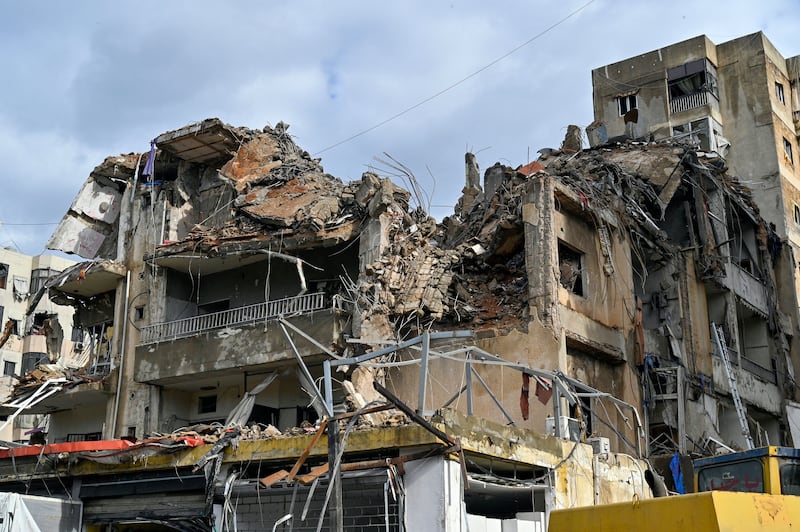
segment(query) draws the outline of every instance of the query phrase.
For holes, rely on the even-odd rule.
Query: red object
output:
[[[537,161],[533,161],[518,168],[518,172],[526,176],[529,176],[545,169],[544,165],[543,165]]]
[[[542,404],[547,404],[550,399],[552,395],[552,382],[548,379],[538,378],[536,384],[536,389],[535,393],[537,397]]]
[[[133,443],[126,440],[111,440],[69,442],[40,445],[33,445],[4,449],[0,449],[0,459],[13,457],[36,456],[42,454],[55,454],[76,452],[109,451],[125,450],[138,447],[145,447],[154,443],[163,441],[163,439],[156,439],[144,440],[138,443]],[[203,439],[192,437],[180,437],[172,439],[176,444],[181,443],[188,447],[194,447],[205,444]]]
[[[33,445],[22,447],[18,447],[0,450],[0,458],[31,456],[42,454],[54,454],[75,452],[92,451],[119,450],[126,449],[134,444],[124,440],[102,440],[96,441],[66,442],[42,445]]]
[[[523,420],[527,420],[529,417],[529,390],[530,376],[524,372],[522,375],[523,380],[520,398],[520,407],[522,415]]]

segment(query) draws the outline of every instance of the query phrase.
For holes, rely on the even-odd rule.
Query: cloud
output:
[[[6,160],[4,181],[18,188],[13,195],[0,196],[0,219],[10,216],[47,221],[61,216],[88,172],[108,154],[144,150],[154,135],[213,115],[233,124],[257,128],[283,120],[291,124],[291,132],[302,147],[314,153],[375,125],[467,77],[587,3],[583,0],[494,4],[474,0],[382,2],[308,0],[304,2],[125,1],[115,2],[47,3],[14,3],[6,6],[0,25],[0,66],[5,74],[0,111],[0,155]],[[436,98],[378,128],[321,154],[327,171],[344,179],[355,179],[385,151],[409,166],[429,193],[435,188],[434,205],[453,205],[463,185],[463,151],[479,149],[478,160],[483,169],[498,161],[517,166],[543,146],[558,146],[569,123],[584,126],[593,120],[590,69],[704,33],[717,43],[762,29],[784,55],[798,54],[796,32],[800,18],[794,0],[776,0],[766,5],[742,1],[674,2],[595,0],[574,16],[521,49]],[[47,234],[20,228],[13,233],[27,252],[39,252]],[[445,206],[434,212],[440,217],[451,211]]]

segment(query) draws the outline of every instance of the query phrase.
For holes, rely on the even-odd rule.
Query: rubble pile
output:
[[[522,206],[526,196],[529,177],[519,169],[513,169],[498,163],[487,170],[485,176],[486,192],[475,186],[466,187],[453,216],[444,219],[442,225],[446,245],[454,250],[460,259],[451,290],[453,304],[449,319],[454,322],[470,322],[479,326],[491,321],[493,326],[502,329],[525,328],[528,314],[528,288],[525,258]]]

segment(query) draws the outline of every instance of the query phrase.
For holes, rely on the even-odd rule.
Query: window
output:
[[[689,123],[683,124],[673,127],[672,132],[673,136],[676,140],[698,146],[704,151],[713,151],[712,138],[709,134],[709,123],[707,118],[703,118]]]
[[[698,490],[702,492],[714,490],[744,492],[752,492],[763,493],[763,472],[761,462],[757,459],[733,463],[716,465],[701,469],[698,474]]]
[[[794,222],[796,225],[800,225],[800,207],[796,204],[793,205],[793,210]]]
[[[629,95],[617,97],[618,108],[620,116],[624,116],[630,111],[638,108],[638,103],[636,94]]]
[[[0,289],[5,289],[7,284],[8,277],[9,271],[9,265],[2,263],[0,263]]]
[[[144,313],[145,307],[143,306],[136,306],[134,310],[134,320],[136,321],[140,321],[144,319]]]
[[[4,370],[3,375],[12,376],[15,374],[16,368],[16,363],[12,361],[4,361]]]
[[[781,463],[779,468],[781,488],[781,494],[786,495],[800,495],[800,463],[795,460],[789,460],[785,459],[780,461]]]
[[[717,82],[714,65],[709,62],[705,59],[700,59],[668,70],[667,74],[670,97],[673,99],[703,92],[709,92],[719,99]]]
[[[793,164],[793,154],[791,142],[787,139],[783,137],[783,145],[786,159],[789,164]]]
[[[583,253],[572,248],[560,241],[558,243],[558,254],[560,277],[560,284],[569,291],[577,295],[585,296],[585,290],[583,274],[583,263],[584,265]]]
[[[198,397],[198,414],[212,413],[216,412],[217,406],[217,395],[210,395],[208,396],[202,396]]]
[[[775,84],[775,89],[776,97],[781,103],[785,104],[784,88],[782,83],[776,81]]]
[[[46,268],[41,269],[37,269],[33,270],[31,277],[31,283],[30,290],[31,294],[36,294],[44,285],[49,278],[54,275],[61,273],[57,270]]]

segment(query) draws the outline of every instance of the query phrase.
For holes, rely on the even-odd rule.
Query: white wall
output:
[[[406,510],[406,530],[416,530],[430,532],[460,532],[466,530],[465,513],[463,502],[463,489],[460,466],[458,462],[447,460],[441,456],[427,459],[408,462],[405,467]]]

